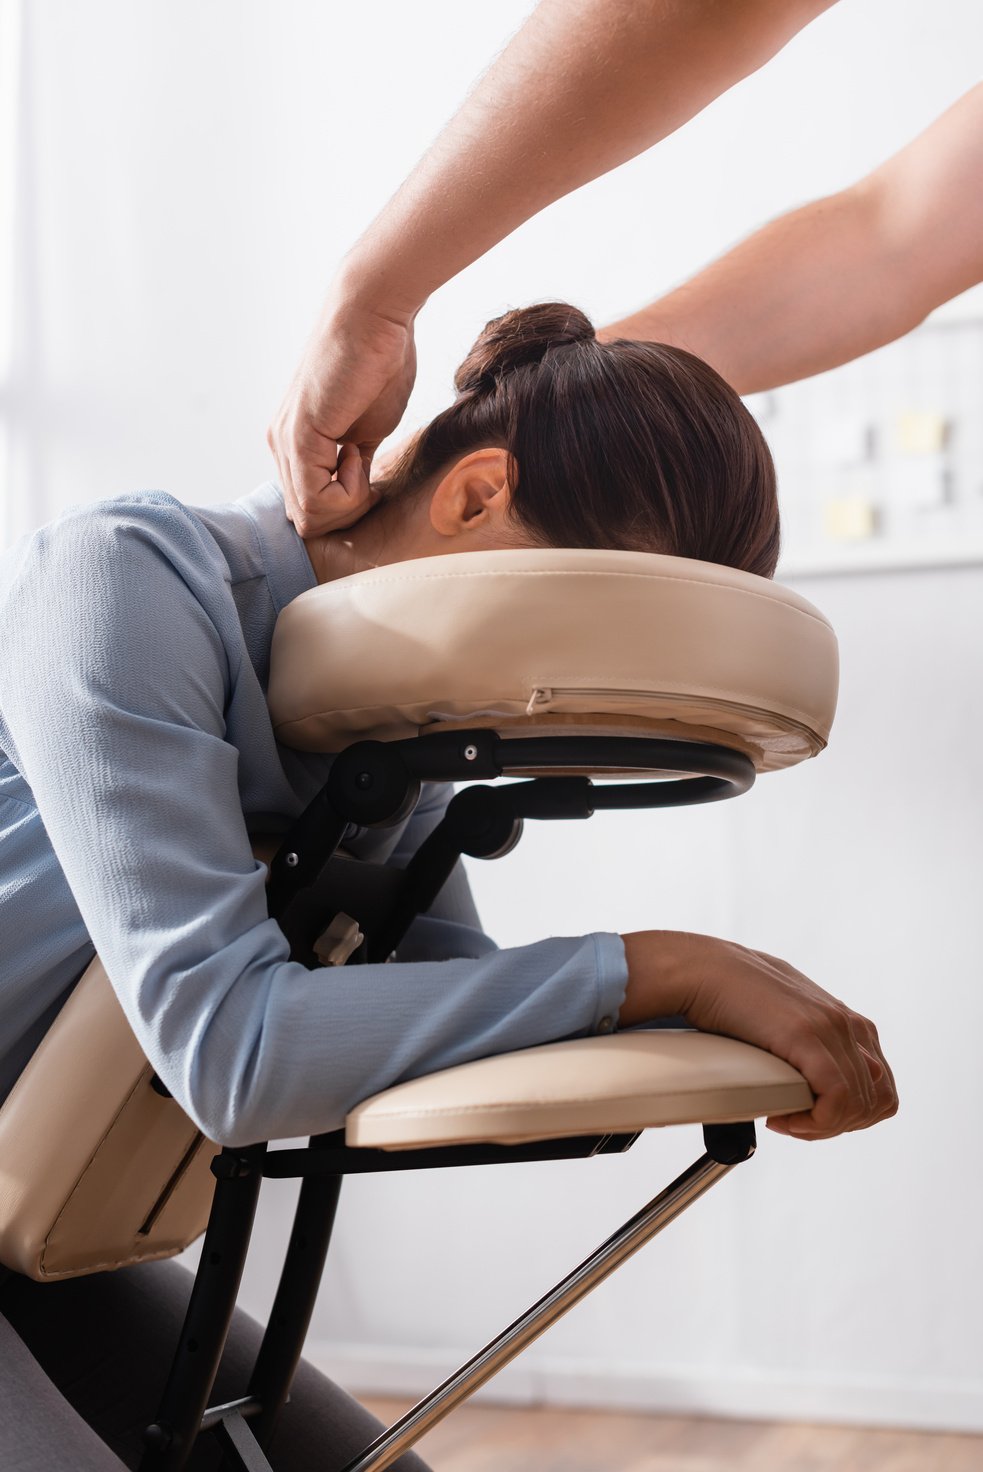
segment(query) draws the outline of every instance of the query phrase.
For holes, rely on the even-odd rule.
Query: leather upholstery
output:
[[[761,577],[698,561],[641,553],[568,549],[521,550],[445,555],[394,564],[311,589],[282,610],[274,635],[269,703],[279,740],[305,750],[339,751],[358,738],[396,739],[445,724],[494,726],[504,735],[605,730],[719,742],[749,753],[759,771],[776,770],[817,754],[826,744],[836,704],[838,664],[835,635],[825,618],[802,597]]]
[[[346,1139],[351,1146],[396,1149],[481,1142],[511,1143],[601,1132],[631,1132],[651,1127],[689,1123],[726,1123],[809,1109],[814,1101],[806,1081],[793,1067],[768,1052],[729,1038],[685,1030],[634,1031],[561,1042],[477,1061],[400,1084],[361,1103],[347,1116]]]
[[[95,959],[73,991],[0,1110],[0,1262],[36,1280],[54,1280],[176,1254],[204,1231],[214,1183],[208,1164],[218,1148],[203,1138],[175,1101],[151,1088],[152,1070],[138,1044],[101,964]]]

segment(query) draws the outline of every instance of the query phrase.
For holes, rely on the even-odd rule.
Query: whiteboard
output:
[[[983,320],[944,320],[925,323],[903,338],[840,368],[745,400],[767,438],[776,463],[783,525],[783,547],[778,577],[983,562]]]

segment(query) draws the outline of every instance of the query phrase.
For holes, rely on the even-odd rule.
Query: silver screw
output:
[[[299,857],[296,852],[290,851],[285,857],[285,862],[288,867],[295,868],[299,863]]]
[[[474,744],[470,744],[464,748],[463,755],[467,761],[476,761],[478,754],[478,749]]]

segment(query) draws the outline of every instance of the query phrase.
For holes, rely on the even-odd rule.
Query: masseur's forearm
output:
[[[545,206],[651,146],[769,58],[833,0],[543,0],[382,212],[356,243],[334,277],[312,336],[268,434],[284,493],[287,515],[304,538],[353,524],[374,501],[368,470],[372,455],[401,420],[415,376],[414,318],[429,295]],[[344,442],[360,452],[339,457]]]
[[[600,331],[602,340],[624,337],[661,341],[685,348],[706,359],[741,393],[763,390],[835,367],[897,338],[915,327],[931,310],[983,278],[983,193],[978,186],[983,163],[983,85],[969,92],[915,140],[858,184],[830,197],[816,200],[768,224],[672,292]]]
[[[600,330],[602,341],[620,337],[663,342],[685,348],[706,360],[741,393],[757,392],[816,374],[860,356],[914,328],[931,308],[921,293],[907,292],[890,256],[878,249],[878,201],[857,188],[817,201],[775,220],[668,295]]]
[[[543,0],[479,83],[386,208],[350,253],[342,274],[343,289],[403,316],[412,315],[433,291],[551,202],[628,160],[672,132],[736,82],[763,64],[832,0],[590,0]]]

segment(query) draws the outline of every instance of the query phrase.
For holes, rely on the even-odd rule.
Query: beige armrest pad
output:
[[[810,1109],[814,1099],[806,1082],[794,1068],[770,1053],[732,1039],[694,1031],[638,1031],[566,1041],[485,1059],[406,1082],[364,1101],[347,1116],[346,1137],[349,1146],[397,1149],[456,1143],[509,1143],[601,1132],[630,1132],[650,1127],[689,1123],[726,1123]]]

